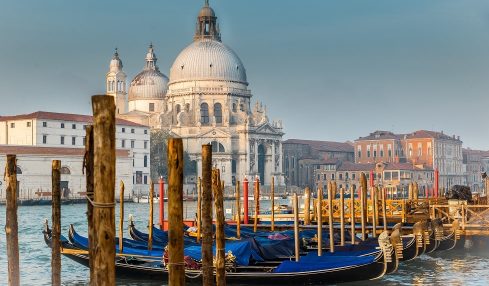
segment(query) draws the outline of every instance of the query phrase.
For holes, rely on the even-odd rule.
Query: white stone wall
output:
[[[18,174],[19,190],[19,198],[26,199],[41,198],[35,192],[51,192],[52,186],[51,178],[52,160],[61,160],[62,167],[67,167],[70,171],[69,175],[61,174],[61,181],[68,182],[68,187],[70,191],[69,197],[74,198],[79,198],[86,189],[86,180],[82,170],[83,160],[83,156],[68,156],[46,155],[17,155],[17,166],[22,170],[22,174]],[[132,178],[132,160],[129,158],[118,157],[116,161],[116,190],[119,190],[119,185],[121,180],[124,182],[126,190],[131,190],[133,189]],[[2,176],[0,190],[0,199],[4,199],[6,184]],[[0,154],[0,166],[4,167],[6,164],[6,154]],[[129,191],[125,191],[125,195],[128,199],[132,193]]]
[[[19,145],[27,145],[32,146],[36,145],[36,134],[37,130],[35,124],[35,119],[23,119],[21,120],[16,120],[6,121],[0,122],[0,144]]]

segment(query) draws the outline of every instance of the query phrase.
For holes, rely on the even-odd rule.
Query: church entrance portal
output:
[[[258,146],[258,171],[261,184],[264,184],[265,172],[265,160],[266,150],[264,145],[262,144]]]

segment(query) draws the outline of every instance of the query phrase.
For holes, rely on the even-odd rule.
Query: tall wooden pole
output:
[[[95,278],[94,266],[95,254],[96,238],[94,225],[93,218],[93,206],[91,202],[94,200],[94,147],[93,126],[89,124],[86,128],[85,147],[84,167],[86,178],[87,213],[88,236],[89,254],[90,285],[96,285]]]
[[[328,184],[328,204],[329,208],[328,209],[329,213],[328,215],[329,223],[328,221],[329,227],[329,232],[330,248],[330,252],[333,253],[334,251],[334,235],[333,216],[334,212],[332,211],[334,210],[333,203],[333,194],[334,192],[333,187],[333,183],[330,181]]]
[[[304,197],[305,195],[304,202],[304,224],[306,225],[310,225],[310,199],[311,195],[310,188],[308,187],[305,188]]]
[[[249,224],[249,182],[247,178],[245,177],[243,181],[243,201],[244,215],[244,224]]]
[[[148,250],[152,250],[153,238],[153,209],[154,203],[153,205],[154,191],[154,185],[152,180],[150,180],[149,199],[148,197],[149,203],[149,220],[148,225],[149,223],[148,230]]]
[[[197,202],[197,239],[196,237],[197,242],[200,242],[201,238],[202,216],[202,184],[201,177],[198,177],[197,186],[198,197]]]
[[[181,138],[171,138],[168,142],[168,151],[167,155],[168,161],[168,176],[169,190],[168,189],[169,226],[169,286],[178,286],[185,285],[184,245],[182,228],[183,222],[183,171],[184,167],[183,150],[183,142]]]
[[[213,169],[212,174],[212,186],[214,197],[215,202],[216,218],[216,286],[222,286],[226,285],[225,266],[225,245],[224,222],[223,197],[224,187],[220,180],[220,169]]]
[[[119,230],[119,253],[123,253],[123,240],[124,220],[124,196],[125,186],[123,181],[121,179],[120,184],[120,211]]]
[[[254,187],[254,202],[255,206],[254,217],[254,232],[256,232],[257,231],[258,219],[260,204],[259,205],[260,190],[260,186],[259,188],[260,182],[257,176],[254,182],[255,182]]]
[[[322,187],[321,185],[318,189],[317,205],[316,210],[317,208],[317,234],[318,252],[318,256],[322,256],[322,206],[323,192]]]
[[[345,189],[344,188],[340,188],[340,245],[343,246],[344,246],[345,242],[345,223],[344,204],[344,193]]]
[[[350,203],[350,213],[351,233],[351,244],[355,244],[356,235],[355,214],[356,216],[355,209],[355,190],[353,186],[350,186],[350,198],[351,196]]]
[[[360,182],[361,186],[360,191],[360,196],[361,216],[361,239],[364,240],[366,239],[366,232],[367,212],[367,182],[365,173],[362,172],[361,175]]]
[[[115,249],[114,245],[115,233],[115,163],[116,159],[115,148],[115,104],[112,96],[101,95],[92,97],[92,103],[94,118],[94,193],[93,215],[96,238],[94,269],[96,285],[115,285]]]
[[[386,190],[384,186],[382,189],[381,197],[382,195],[382,207],[383,223],[383,227],[384,231],[387,231],[387,221],[386,204]]]
[[[271,181],[271,231],[274,231],[275,229],[275,193],[274,176],[272,176]]]
[[[202,264],[203,286],[210,286],[214,285],[213,268],[213,261],[212,244],[213,240],[212,223],[212,182],[211,178],[212,172],[212,148],[210,144],[202,146],[202,230],[203,234],[202,239]]]
[[[294,193],[293,199],[294,219],[294,231],[295,251],[295,261],[299,261],[300,256],[299,241],[299,213],[298,200],[297,193]]]
[[[6,224],[5,228],[7,249],[8,269],[8,286],[20,286],[19,256],[18,235],[17,203],[17,178],[16,159],[16,155],[7,155],[7,164],[5,170],[5,180],[7,184],[6,189]]]
[[[166,229],[164,227],[164,180],[162,176],[159,179],[159,221],[160,229],[162,230]]]
[[[52,254],[51,266],[52,270],[52,285],[57,286],[61,286],[61,255],[60,250],[61,246],[61,242],[60,238],[61,234],[61,201],[60,180],[61,160],[53,160],[52,163],[52,226],[52,240],[51,244]]]
[[[376,186],[374,186],[373,188],[372,186],[372,191],[371,196],[372,196],[371,200],[372,204],[372,235],[374,238],[377,237],[376,231],[377,229],[378,220],[377,211],[377,194],[378,190]]]
[[[236,207],[237,213],[236,224],[237,222],[237,238],[240,239],[241,221],[241,214],[240,195],[240,182],[239,179],[236,183],[235,188]]]

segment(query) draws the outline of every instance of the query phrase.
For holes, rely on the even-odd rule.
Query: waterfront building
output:
[[[303,188],[307,186],[312,187],[314,186],[314,169],[316,165],[332,160],[341,162],[354,160],[354,149],[351,143],[311,140],[289,139],[283,142],[282,142],[284,158],[284,170],[286,181],[288,186],[294,186]]]
[[[373,171],[374,184],[385,187],[389,190],[407,190],[410,182],[417,181],[421,193],[425,193],[427,189],[432,189],[434,172],[432,168],[421,165],[414,165],[410,163],[385,162],[369,163],[355,163],[346,161],[331,160],[315,165],[314,172],[314,180],[316,188],[321,187],[326,190],[328,181],[335,181],[339,189],[343,187],[348,194],[351,186],[355,191],[360,184],[360,178],[362,171],[367,176],[367,184],[370,185],[370,172]]]
[[[42,147],[40,150],[28,149],[35,153],[27,155],[43,154],[48,150],[50,155],[54,155],[63,148],[78,150],[77,152],[83,152],[86,132],[85,130],[86,126],[93,123],[93,117],[87,115],[47,112],[40,111],[34,113],[10,116],[0,116],[0,146],[5,148],[8,146],[19,146]],[[138,192],[142,190],[147,191],[150,178],[150,140],[149,127],[122,119],[116,119],[116,148],[129,152],[131,175],[129,181],[125,178],[126,190],[131,190]],[[24,169],[32,169],[30,165],[29,167],[24,166]],[[75,184],[68,188],[75,188]],[[52,149],[42,149],[48,147]],[[81,173],[76,172],[81,177]]]
[[[61,160],[61,180],[60,185],[62,194],[62,198],[82,198],[86,193],[86,176],[83,169],[84,153],[84,148],[62,147],[48,147],[32,145],[17,146],[9,145],[0,145],[0,166],[6,166],[6,154],[13,154],[17,155],[17,165],[18,195],[19,199],[51,199],[52,179],[52,160]],[[124,181],[126,190],[132,190],[133,186],[132,180],[133,176],[133,169],[130,149],[117,149],[116,154],[116,189],[119,189],[120,180]],[[5,199],[6,193],[6,185],[3,179],[0,183],[0,200]],[[125,196],[128,197],[132,194],[126,191]]]
[[[355,162],[361,164],[367,164],[379,162],[405,162],[406,160],[403,148],[401,141],[404,136],[387,131],[375,131],[367,136],[358,138],[354,143],[355,153]]]
[[[463,159],[463,165],[465,165],[466,175],[466,184],[471,188],[472,192],[480,192],[484,187],[484,183],[482,178],[482,174],[485,170],[485,163],[483,159],[486,154],[486,151],[478,150],[473,150],[469,148],[462,149]]]
[[[274,175],[276,184],[284,184],[282,169],[282,145],[283,127],[281,121],[271,121],[267,114],[267,108],[261,103],[252,104],[252,95],[247,78],[246,69],[237,54],[229,47],[222,42],[220,30],[215,12],[206,1],[198,15],[193,41],[178,54],[171,67],[168,77],[159,70],[154,48],[151,44],[146,55],[144,69],[131,81],[126,99],[126,79],[121,59],[117,51],[110,63],[109,71],[106,76],[107,94],[113,95],[119,111],[118,117],[149,126],[156,130],[163,130],[172,136],[182,138],[184,142],[184,148],[197,168],[197,173],[201,173],[201,149],[203,144],[212,144],[213,154],[213,165],[221,170],[221,176],[227,186],[231,185],[247,176],[249,180],[258,175],[262,184],[269,185]]]

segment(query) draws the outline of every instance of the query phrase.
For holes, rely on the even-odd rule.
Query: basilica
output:
[[[282,166],[282,145],[283,127],[281,121],[272,121],[268,118],[266,107],[258,102],[252,103],[252,95],[247,78],[245,67],[235,52],[222,42],[220,31],[215,12],[206,0],[198,15],[193,41],[181,51],[174,61],[168,77],[159,70],[153,45],[149,46],[143,70],[137,74],[126,90],[126,75],[123,70],[122,62],[116,49],[106,77],[107,94],[113,96],[116,103],[118,117],[168,132],[171,136],[183,139],[185,149],[197,166],[197,172],[201,174],[201,149],[203,144],[211,144],[213,151],[213,165],[221,170],[222,178],[228,186],[246,177],[250,180],[258,177],[262,185],[270,185],[273,175],[276,184],[282,185],[284,181]]]

